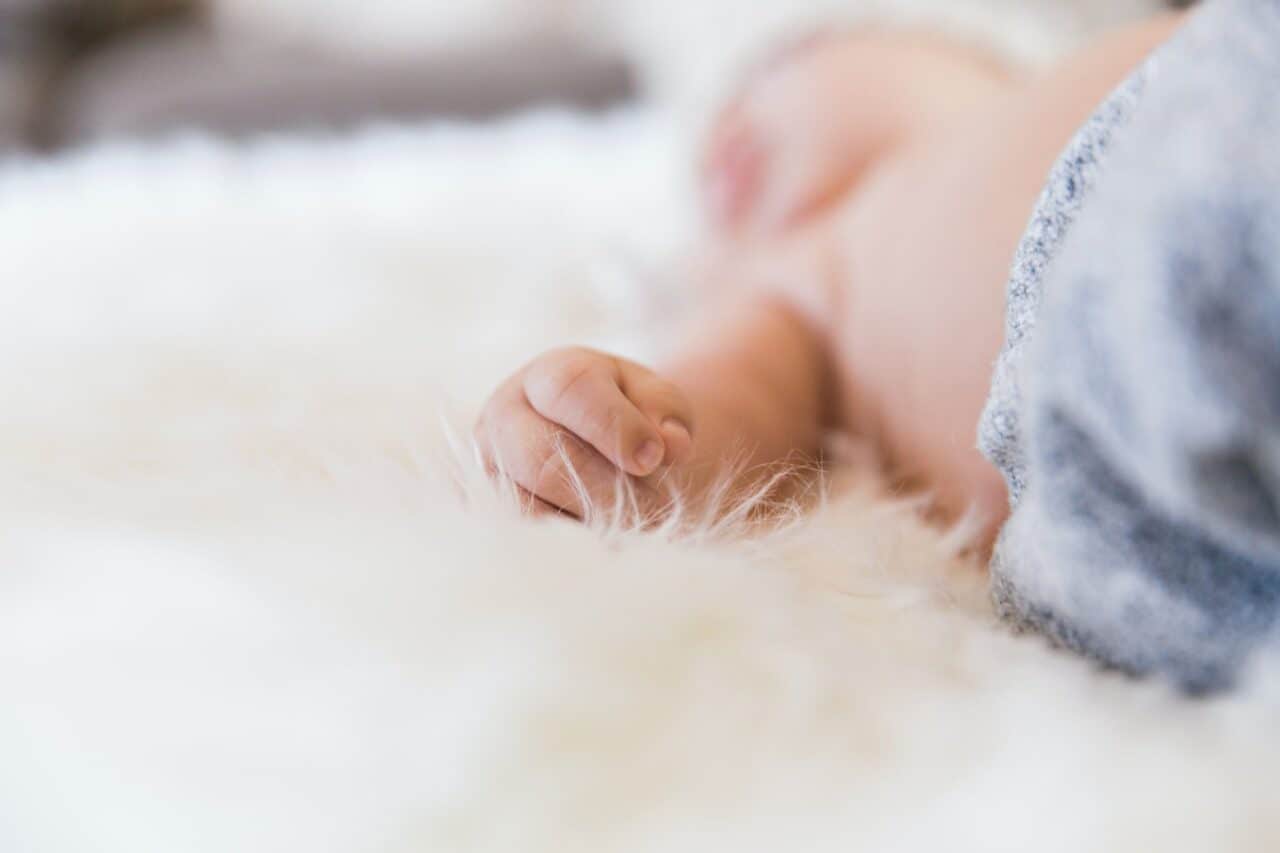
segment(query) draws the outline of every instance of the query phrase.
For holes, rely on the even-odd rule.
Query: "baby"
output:
[[[681,352],[655,369],[585,348],[556,350],[537,358],[503,384],[486,404],[475,434],[483,454],[538,510],[585,517],[595,508],[614,509],[620,474],[634,486],[634,509],[648,517],[705,500],[727,475],[741,491],[787,487],[773,475],[817,459],[825,431],[838,428],[871,440],[901,486],[929,490],[944,517],[980,519],[997,609],[1008,619],[1127,672],[1165,674],[1193,692],[1232,685],[1249,659],[1280,636],[1280,221],[1280,50],[1280,0],[1209,0],[1194,14],[1171,14],[1107,35],[1046,73],[1024,77],[966,48],[926,34],[869,31],[813,40],[790,51],[725,110],[712,136],[703,168],[707,206],[729,251]]]
[[[1003,519],[1008,504],[998,471],[975,448],[977,425],[1002,337],[1004,290],[1013,253],[1053,159],[1103,96],[1178,24],[1173,15],[1109,36],[1048,74],[1023,81],[978,54],[935,37],[905,33],[852,34],[802,46],[727,109],[711,142],[705,168],[709,208],[728,239],[754,241],[738,250],[743,279],[708,305],[689,349],[656,370],[600,352],[574,348],[550,351],[516,373],[489,399],[475,432],[482,451],[538,507],[583,517],[588,506],[611,507],[618,470],[631,476],[641,501],[659,513],[669,500],[664,486],[675,482],[693,502],[735,462],[745,490],[777,466],[815,458],[824,430],[838,427],[872,440],[901,480],[930,489],[948,514],[977,511],[992,532]]]

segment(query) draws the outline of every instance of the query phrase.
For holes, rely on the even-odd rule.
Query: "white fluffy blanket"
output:
[[[946,556],[946,542],[863,483],[787,532],[759,543],[600,537],[569,524],[527,524],[487,495],[450,448],[448,424],[461,424],[497,377],[544,344],[585,339],[642,351],[629,316],[661,321],[662,264],[691,232],[675,132],[660,117],[639,112],[594,122],[544,114],[487,129],[375,130],[347,142],[291,140],[233,149],[197,139],[92,152],[61,163],[9,167],[0,182],[0,851],[69,851],[817,850],[1270,851],[1279,845],[1277,692],[1263,675],[1246,694],[1199,704],[1105,674],[993,624],[978,571]]]

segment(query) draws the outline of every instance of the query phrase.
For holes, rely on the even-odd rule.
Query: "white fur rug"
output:
[[[666,541],[646,536],[604,538],[569,524],[527,524],[494,500],[457,463],[447,438],[499,376],[545,344],[585,339],[644,351],[637,318],[662,322],[663,266],[692,231],[674,130],[659,116],[637,112],[595,122],[544,114],[485,129],[375,130],[349,141],[283,140],[234,149],[198,139],[95,151],[56,164],[12,166],[0,176],[0,849],[7,852],[588,850],[1267,851],[1279,848],[1280,682],[1264,674],[1239,696],[1199,703],[1107,675],[993,624],[977,570],[947,557],[941,538],[864,487],[845,490],[815,516],[765,542]]]

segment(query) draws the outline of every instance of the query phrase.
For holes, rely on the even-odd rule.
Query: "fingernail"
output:
[[[651,439],[644,442],[635,454],[635,462],[641,470],[641,474],[648,474],[658,467],[662,460],[665,452],[662,444],[658,441]]]

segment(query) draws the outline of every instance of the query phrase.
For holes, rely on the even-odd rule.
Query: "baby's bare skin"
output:
[[[645,512],[661,514],[673,483],[693,503],[736,462],[740,487],[751,488],[779,464],[816,459],[824,430],[838,427],[872,439],[903,483],[931,490],[945,515],[977,512],[989,538],[1007,513],[1002,481],[975,448],[976,427],[1002,337],[1005,281],[1014,250],[1054,158],[1103,97],[1180,24],[1180,16],[1167,16],[1108,36],[1041,77],[1015,81],[993,64],[932,39],[895,35],[853,35],[814,65],[814,73],[849,75],[818,87],[795,67],[789,70],[795,97],[764,87],[788,112],[755,111],[755,121],[773,122],[771,160],[787,163],[792,143],[822,166],[787,191],[754,189],[764,215],[735,195],[728,211],[714,140],[708,162],[709,194],[727,236],[754,235],[734,250],[743,276],[715,300],[688,349],[655,372],[591,350],[560,350],[542,357],[515,375],[489,400],[476,430],[483,455],[541,507],[583,516],[586,511],[556,449],[566,445],[593,501],[608,507],[619,469],[633,478]],[[829,139],[814,139],[822,123],[795,114],[814,90],[844,93],[857,121],[833,123]],[[871,71],[892,65],[896,97],[858,97],[886,79]],[[810,102],[807,109],[832,112],[838,105]],[[787,126],[805,137],[788,143]]]

